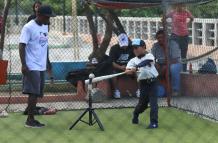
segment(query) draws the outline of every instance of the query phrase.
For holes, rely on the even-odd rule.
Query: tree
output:
[[[198,6],[194,5],[189,7],[190,10],[194,16],[194,17],[201,18],[218,18],[218,1],[214,1],[207,4],[203,5],[196,5]]]
[[[2,1],[4,0],[0,1],[0,14],[3,14],[1,13],[4,7],[4,1]]]
[[[218,12],[218,1],[216,0],[213,1],[207,4],[201,5],[197,5],[189,6],[190,11],[192,12],[195,17],[210,18],[217,18]],[[120,11],[116,11],[118,15],[118,16],[135,17],[158,17],[162,15],[161,7],[153,7],[151,8],[129,9],[122,10]],[[47,4],[51,5],[57,15],[62,15],[62,10],[63,8],[62,3],[65,1],[66,9],[66,15],[71,15],[72,8],[71,5],[71,0],[40,0],[45,4]],[[23,11],[19,13],[27,14],[31,14],[29,13],[32,12],[32,8],[33,0],[17,0],[18,2],[18,6],[20,11]],[[82,5],[77,5],[77,14],[80,15],[85,15],[84,10],[81,6]],[[11,3],[11,9],[15,9],[15,0],[13,0]],[[2,0],[0,2],[0,12],[2,8],[3,10],[4,2],[3,0]],[[78,4],[82,2],[82,0],[76,0]]]
[[[89,27],[92,38],[93,50],[89,57],[90,60],[94,57],[100,60],[105,53],[108,46],[110,42],[112,35],[112,18],[109,12],[108,11],[104,14],[101,14],[102,18],[105,20],[106,24],[106,28],[103,41],[100,45],[97,36],[97,28],[94,22],[93,18],[94,12],[92,8],[94,8],[87,3],[84,4],[85,13],[89,23]]]
[[[3,12],[3,16],[2,27],[1,32],[0,47],[0,60],[4,59],[3,58],[3,51],[4,47],[5,35],[5,30],[6,24],[8,13],[11,3],[12,0],[5,0],[5,4]]]
[[[136,9],[126,9],[122,10],[119,12],[119,16],[130,17],[158,17],[162,15],[162,9],[159,7],[154,7],[150,8],[146,8],[142,9],[144,8]]]
[[[89,59],[90,61],[93,57],[98,59],[100,61],[105,54],[106,51],[108,47],[112,37],[112,35],[113,31],[116,35],[119,35],[121,33],[126,33],[119,19],[116,14],[113,10],[105,9],[100,9],[92,5],[87,2],[84,2],[83,5],[83,10],[86,16],[89,23],[89,27],[92,38],[93,50],[89,57]],[[99,44],[98,37],[97,26],[94,21],[93,18],[93,17],[96,13],[105,21],[106,25],[106,26],[102,42],[100,43]]]

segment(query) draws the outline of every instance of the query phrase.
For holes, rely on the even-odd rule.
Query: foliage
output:
[[[4,14],[2,13],[4,8],[4,0],[0,0],[0,15]]]
[[[130,16],[133,17],[157,17],[161,16],[162,12],[162,9],[159,7],[154,7],[156,8],[151,8],[135,9],[126,9],[122,10],[119,12],[119,16],[130,17]]]
[[[201,5],[192,5],[188,6],[188,8],[192,13],[195,16],[193,17],[204,18],[217,18],[218,16],[218,0],[214,0],[214,1],[207,4]],[[131,17],[158,17],[162,16],[162,8],[160,7],[153,7],[151,8],[132,9],[126,9],[119,11],[120,10],[115,11],[118,13],[118,16]],[[78,15],[83,15],[81,8],[82,7],[78,7]]]
[[[190,10],[194,16],[194,17],[203,18],[218,18],[218,1],[216,0],[216,1],[203,5],[196,5],[198,6],[194,5],[189,7]]]
[[[192,5],[188,6],[189,11],[190,10],[194,17],[201,18],[218,18],[218,0],[216,0],[212,2],[207,4],[201,5]],[[152,8],[136,9],[130,9],[121,10],[121,12],[119,12],[119,16],[132,17],[160,17],[162,15],[162,11],[161,7],[154,7],[156,8]]]
[[[71,0],[41,0],[42,3],[47,5],[51,5],[54,11],[57,15],[62,15],[63,13],[64,3],[62,2],[65,2],[65,14],[68,15],[73,15],[71,14],[72,12],[72,7]],[[19,2],[17,3],[18,9],[18,13],[21,14],[25,14],[29,15],[29,14],[33,13],[33,9],[32,8],[34,1],[35,0],[17,0]],[[10,11],[11,14],[15,14],[16,4],[16,0],[14,0],[12,2],[11,11],[10,9],[11,13]],[[79,14],[81,14],[80,12],[82,9],[80,5],[79,6],[80,0],[77,0],[78,6],[78,10]],[[1,11],[2,2],[1,0],[0,3],[0,9]]]
[[[218,16],[218,0],[216,0],[208,4],[202,5],[192,5],[187,8],[193,13],[194,17],[205,18],[217,18]],[[158,17],[162,15],[162,11],[161,7],[151,7],[153,8],[133,9],[128,9],[120,10],[122,11],[116,10],[116,11],[118,14],[118,16],[131,17]],[[52,6],[54,10],[57,15],[62,15],[63,13],[63,2],[65,1],[65,14],[67,15],[71,15],[72,8],[71,1],[71,0],[41,0],[44,4],[48,4]],[[18,6],[20,15],[21,14],[28,14],[32,13],[32,5],[34,1],[35,0],[18,0]],[[78,15],[85,15],[83,7],[81,5],[81,1],[79,0],[77,0],[77,11]],[[12,8],[10,13],[15,13],[15,0],[13,0],[12,3]],[[5,1],[0,1],[0,12],[4,5],[3,2]]]
[[[65,1],[65,12],[67,15],[71,15],[72,9],[71,0],[43,0],[42,2],[45,4],[50,4],[54,10],[57,15],[62,15],[63,13],[64,3]]]

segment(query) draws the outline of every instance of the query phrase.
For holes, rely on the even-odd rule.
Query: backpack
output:
[[[213,59],[209,58],[208,58],[205,64],[201,65],[203,66],[198,70],[198,73],[205,74],[216,74],[217,72],[217,68],[215,63]]]

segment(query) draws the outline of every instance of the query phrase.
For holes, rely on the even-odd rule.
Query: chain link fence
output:
[[[126,32],[130,39],[139,38],[143,39],[146,43],[146,50],[150,52],[153,46],[157,41],[156,32],[161,29],[166,29],[169,40],[172,38],[172,30],[173,17],[164,21],[161,3],[157,6],[150,8],[147,3],[146,8],[134,9],[110,10],[101,8],[108,2],[115,7],[123,6],[113,1],[104,1],[101,4],[98,0],[89,1],[87,8],[86,1],[72,0],[42,0],[41,3],[51,5],[57,16],[50,19],[49,32],[49,57],[52,64],[53,79],[47,74],[45,83],[44,97],[38,101],[37,107],[44,107],[45,111],[48,109],[58,111],[55,115],[40,115],[35,118],[46,123],[46,127],[42,129],[30,129],[23,127],[27,116],[23,114],[27,105],[27,96],[22,94],[22,80],[21,65],[18,46],[20,33],[22,28],[27,22],[28,17],[33,13],[33,6],[34,0],[12,0],[6,25],[5,41],[3,53],[3,60],[8,60],[7,73],[7,82],[0,85],[0,107],[1,117],[7,118],[0,118],[1,141],[5,143],[22,142],[41,142],[45,143],[50,142],[109,142],[124,142],[133,143],[138,142],[169,143],[173,142],[186,143],[192,142],[215,143],[218,139],[216,134],[218,130],[218,92],[217,87],[218,79],[217,74],[211,74],[214,70],[214,66],[207,63],[209,57],[217,67],[218,24],[216,8],[218,4],[216,0],[209,3],[200,5],[196,4],[187,5],[187,8],[193,16],[193,21],[188,20],[188,31],[189,29],[187,56],[182,58],[181,63],[186,66],[185,70],[180,69],[178,72],[180,76],[179,84],[179,89],[176,95],[173,91],[172,83],[176,82],[169,79],[173,78],[168,74],[161,87],[160,93],[166,92],[158,98],[159,112],[159,128],[152,130],[147,129],[149,122],[149,109],[139,117],[139,124],[135,125],[131,124],[134,107],[137,105],[139,98],[135,95],[138,88],[137,81],[131,78],[118,80],[118,87],[121,93],[121,99],[114,99],[113,94],[111,79],[102,80],[93,85],[92,95],[93,107],[98,118],[105,130],[101,132],[98,120],[94,122],[95,115],[85,114],[84,119],[69,131],[69,129],[77,120],[80,116],[82,112],[90,107],[88,92],[88,86],[84,85],[84,81],[93,70],[89,63],[93,60],[93,55],[97,56],[97,61],[104,54],[97,50],[102,48],[106,55],[109,55],[110,48],[118,42],[118,35],[123,32]],[[73,71],[78,74],[70,82],[66,80],[68,73]],[[168,13],[176,9],[170,5],[167,9]],[[3,11],[4,2],[0,2],[0,10]],[[106,38],[110,35],[110,30],[113,32],[108,43]],[[133,6],[131,1],[128,1],[129,7]],[[2,72],[5,69],[2,64],[0,68]],[[84,120],[87,120],[88,125],[84,124]],[[118,22],[116,16],[120,17]],[[106,47],[102,46],[106,42]],[[86,112],[90,113],[90,109]]]

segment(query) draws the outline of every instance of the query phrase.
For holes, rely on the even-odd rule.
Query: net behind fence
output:
[[[46,125],[43,129],[33,129],[25,128],[28,111],[27,105],[29,96],[22,94],[23,79],[19,49],[21,31],[30,15],[34,14],[33,7],[35,1],[21,0],[12,0],[10,6],[5,28],[5,35],[2,59],[0,61],[0,74],[1,82],[6,78],[6,83],[0,83],[0,90],[0,134],[2,142],[45,142],[124,142],[133,143],[137,142],[168,143],[175,142],[186,143],[190,142],[215,143],[218,139],[216,135],[218,124],[218,94],[217,85],[218,81],[217,72],[217,40],[218,33],[217,10],[217,0],[199,6],[198,0],[191,4],[186,4],[191,1],[182,1],[187,3],[172,5],[158,1],[153,8],[150,1],[139,1],[143,6],[131,1],[126,1],[128,5],[124,5],[123,1],[96,1],[62,0],[58,1],[42,0],[42,4],[49,4],[56,15],[50,19],[48,38],[49,58],[52,65],[52,74],[46,72],[45,78],[44,97],[38,99],[37,107],[34,112],[35,118]],[[154,55],[156,67],[161,66],[162,70],[157,70],[162,77],[157,77],[158,85],[155,91],[159,108],[158,113],[158,128],[153,130],[152,113],[152,103],[148,103],[148,109],[138,117],[138,124],[135,123],[135,107],[143,100],[143,105],[146,109],[145,101],[141,96],[149,96],[148,94],[140,95],[140,85],[135,75],[118,74],[125,71],[125,66],[130,59],[134,57],[136,48],[130,44],[134,38],[141,38],[146,44],[146,51]],[[119,35],[124,32],[129,39],[128,51],[121,48]],[[0,2],[0,27],[2,32],[4,4],[10,0]],[[87,85],[90,73],[96,74],[92,84],[92,89]],[[70,131],[69,129],[87,109],[87,113]],[[118,61],[126,61],[118,70],[115,65]],[[104,3],[111,5],[114,9],[104,9]],[[103,124],[104,132],[100,131],[98,120]],[[119,9],[124,6],[128,8],[140,6],[135,9]],[[158,48],[158,55],[153,51]],[[158,30],[164,30],[163,32],[158,34]],[[84,120],[89,125],[83,124]],[[7,77],[3,72],[7,72]],[[92,110],[96,113],[91,114]]]

